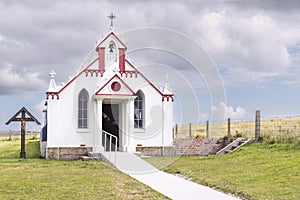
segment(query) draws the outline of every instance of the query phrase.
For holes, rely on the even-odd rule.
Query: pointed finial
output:
[[[51,70],[49,73],[50,79],[54,79],[56,74],[54,70]]]
[[[169,86],[169,81],[170,77],[171,76],[167,75],[165,77],[165,84],[163,88],[163,93],[166,94],[172,94],[171,90]]]
[[[165,78],[165,85],[168,86],[170,76],[168,75],[166,75]]]
[[[48,87],[48,92],[56,91],[56,86],[55,79],[54,79],[56,74],[54,70],[51,70],[49,74],[50,78],[49,89]]]
[[[113,21],[116,17],[112,12],[107,16],[111,21],[110,27],[112,30],[113,25]]]

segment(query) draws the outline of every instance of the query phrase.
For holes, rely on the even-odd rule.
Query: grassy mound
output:
[[[271,143],[267,142],[257,143],[247,145],[230,154],[205,157],[182,157],[167,167],[163,169],[167,172],[175,174],[180,174],[189,177],[194,181],[225,192],[234,194],[243,198],[250,199],[300,199],[300,145]],[[159,157],[161,158],[151,158],[147,160],[151,163],[161,165],[167,158]]]

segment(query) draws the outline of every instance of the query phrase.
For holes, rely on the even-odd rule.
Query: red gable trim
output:
[[[55,95],[56,96],[58,100],[59,98],[59,93],[61,92],[67,87],[85,71],[98,60],[98,56],[97,58],[82,70],[75,76],[63,87],[57,92],[46,92],[46,96],[47,94],[46,98],[48,99],[50,95],[51,96],[53,100]]]
[[[125,61],[136,71],[151,85],[157,92],[163,96],[164,95],[152,82],[148,79],[139,71],[134,67],[132,63],[131,63],[126,59]]]
[[[166,98],[168,102],[169,100],[170,99],[171,99],[173,103],[174,99],[174,94],[163,94],[152,82],[148,79],[138,70],[137,69],[136,67],[126,59],[125,61],[138,73],[154,88],[161,96],[162,94],[162,100],[163,102]]]
[[[118,37],[112,32],[110,33],[101,41],[99,45],[97,45],[96,50],[96,52],[100,45],[101,46],[102,45],[105,40],[106,40],[112,35],[125,47],[125,51],[127,49],[126,45],[118,38],[120,37]]]
[[[103,96],[135,96],[137,95],[131,94],[98,94],[96,95]]]
[[[59,93],[63,90],[69,85],[78,77],[86,70],[98,60],[98,58],[95,59],[95,60],[86,67],[79,73],[70,81],[61,89],[57,92]]]
[[[103,94],[99,94],[101,90],[107,86],[114,78],[118,78],[121,82],[121,83],[125,85],[125,87],[127,87],[130,91],[132,93],[131,96],[136,96],[136,93],[122,80],[116,73],[112,78],[103,85],[96,93],[96,95],[101,95]],[[113,95],[120,95],[122,94],[117,94],[118,93],[114,94],[110,94]],[[103,95],[107,95],[109,94],[105,94]],[[127,96],[129,95],[125,95],[123,96]]]

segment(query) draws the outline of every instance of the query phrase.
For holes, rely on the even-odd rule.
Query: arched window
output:
[[[137,96],[134,101],[134,127],[137,128],[143,128],[144,126],[144,97],[141,91],[138,91],[137,94]]]
[[[78,97],[78,128],[88,128],[88,101],[89,97],[88,92],[84,89],[82,89],[79,94]]]

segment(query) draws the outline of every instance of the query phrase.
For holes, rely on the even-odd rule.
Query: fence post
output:
[[[10,128],[9,135],[9,141],[13,140],[12,139],[12,132]]]
[[[209,121],[206,121],[206,138],[209,138]]]
[[[228,139],[231,138],[231,121],[229,117],[228,120],[228,134],[227,135]]]
[[[260,119],[261,115],[260,110],[256,110],[255,121],[255,140],[258,141],[260,137]]]
[[[175,127],[175,137],[178,138],[178,124],[176,124]]]
[[[191,140],[192,136],[192,129],[191,131],[192,127],[191,129],[191,123],[189,123],[189,137]]]

